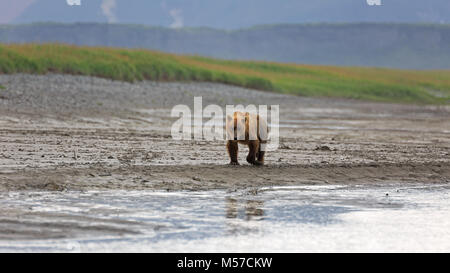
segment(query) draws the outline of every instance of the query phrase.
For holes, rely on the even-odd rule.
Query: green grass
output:
[[[94,76],[129,82],[145,80],[168,81],[205,81],[222,83],[269,91],[315,97],[337,97],[389,102],[432,104],[448,104],[450,99],[450,70],[422,71],[356,67],[345,67],[287,64],[267,62],[237,61],[220,60],[196,56],[184,56],[146,50],[137,50],[100,47],[81,47],[58,44],[25,44],[21,45],[0,45],[0,74],[25,73],[41,74],[50,73],[59,73]]]

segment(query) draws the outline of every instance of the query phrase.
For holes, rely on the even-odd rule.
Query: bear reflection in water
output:
[[[258,200],[248,200],[242,201],[232,198],[226,198],[226,218],[237,218],[242,219],[247,221],[254,220],[259,220],[263,215],[264,217],[264,212],[262,208],[265,202]]]

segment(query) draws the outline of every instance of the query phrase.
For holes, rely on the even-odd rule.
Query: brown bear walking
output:
[[[267,122],[258,115],[245,112],[234,112],[233,116],[227,116],[226,126],[227,138],[227,149],[231,160],[230,165],[239,165],[238,160],[238,143],[248,145],[249,149],[249,153],[247,157],[247,162],[253,165],[263,165],[264,161],[265,147],[261,147],[267,143],[268,129]]]

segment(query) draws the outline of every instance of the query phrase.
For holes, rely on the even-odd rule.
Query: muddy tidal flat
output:
[[[129,251],[383,251],[450,251],[449,218],[450,205],[448,199],[450,176],[450,106],[405,105],[325,98],[310,98],[271,93],[212,83],[162,83],[152,82],[126,83],[82,76],[17,74],[0,76],[0,119],[0,251],[84,251],[88,252],[120,250]],[[169,117],[172,106],[185,104],[193,108],[194,98],[202,96],[204,107],[210,104],[225,105],[280,105],[280,145],[276,151],[268,152],[263,167],[249,166],[245,160],[248,149],[241,145],[239,156],[240,166],[229,166],[224,141],[189,140],[179,141],[171,138],[170,129],[176,119]]]

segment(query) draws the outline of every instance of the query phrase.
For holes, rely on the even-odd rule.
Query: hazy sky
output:
[[[324,22],[417,22],[450,23],[450,0],[79,0],[82,6],[69,6],[67,2],[74,2],[78,0],[0,0],[0,23],[63,22],[92,22],[129,23],[170,27],[197,26],[203,26],[219,28],[237,28],[265,24]],[[380,2],[382,6],[370,6],[367,2]]]
[[[0,0],[0,23],[7,23],[11,21],[21,14],[34,0]]]

